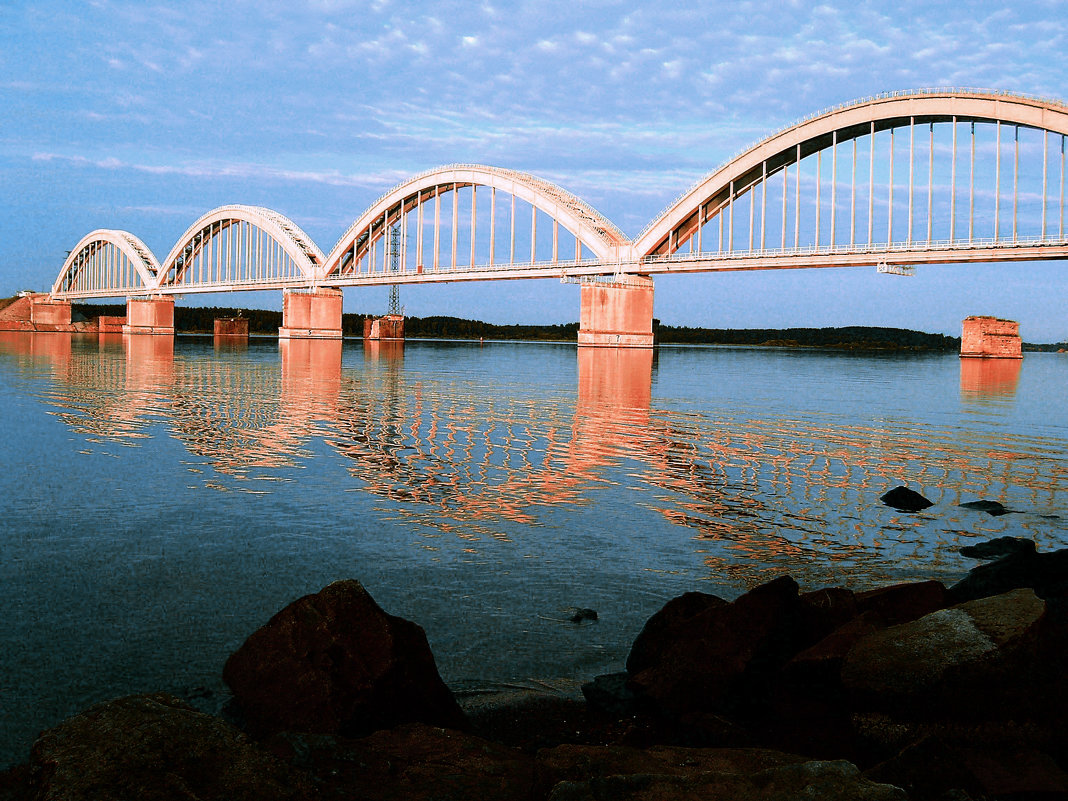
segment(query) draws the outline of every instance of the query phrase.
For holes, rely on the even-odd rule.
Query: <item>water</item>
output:
[[[883,355],[732,348],[663,348],[657,353],[588,351],[561,344],[407,342],[407,346],[261,341],[237,347],[213,340],[0,334],[0,499],[0,765],[23,760],[36,733],[94,702],[132,692],[167,690],[217,709],[227,696],[219,674],[227,655],[283,605],[338,578],[359,578],[384,608],[424,626],[445,680],[458,691],[537,681],[565,690],[599,673],[620,669],[641,624],[669,598],[693,588],[728,596],[787,572],[807,589],[833,584],[860,588],[915,578],[954,581],[973,564],[956,553],[963,544],[1006,534],[1033,537],[1044,550],[1068,545],[1068,416],[1063,412],[1068,356],[1030,353],[1022,363],[961,361],[954,355]],[[879,495],[900,483],[920,490],[936,504],[921,515],[901,514],[878,503]],[[978,498],[998,500],[1017,512],[996,518],[957,505]],[[594,607],[601,619],[590,626],[567,622],[568,607]]]

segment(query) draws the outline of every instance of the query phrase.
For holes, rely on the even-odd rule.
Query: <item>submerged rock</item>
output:
[[[1037,549],[1034,541],[1026,538],[1009,536],[1005,536],[992,539],[986,542],[961,547],[958,552],[964,557],[986,560],[996,559],[1018,553],[1034,553]]]
[[[596,610],[589,608],[573,608],[567,610],[568,616],[568,620],[573,623],[594,622],[598,621],[598,614]]]
[[[884,494],[879,498],[884,504],[900,511],[911,512],[917,512],[932,506],[934,504],[922,495],[904,486],[897,486]]]
[[[407,722],[421,722],[448,728],[464,727],[464,715],[440,677],[423,629],[414,623],[385,613],[358,581],[348,580],[332,583],[318,593],[300,598],[285,608],[254,634],[226,661],[223,676],[254,730],[263,732],[287,730],[356,736]]]
[[[1000,502],[988,500],[979,500],[977,501],[967,502],[959,504],[960,507],[972,510],[985,512],[992,516],[999,516],[1011,513],[1011,510],[1003,506]]]
[[[191,801],[225,801],[299,800],[316,798],[309,780],[248,740],[244,734],[223,721],[193,709],[178,699],[165,694],[131,696],[96,705],[42,734],[31,750],[31,773],[37,801],[171,801],[182,798]]]

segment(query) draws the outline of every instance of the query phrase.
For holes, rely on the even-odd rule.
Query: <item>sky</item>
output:
[[[691,2],[677,5],[627,2],[347,2],[130,2],[122,1],[6,0],[0,7],[0,298],[22,289],[49,289],[68,250],[93,228],[118,228],[137,234],[161,259],[197,216],[228,202],[267,206],[292,218],[327,252],[352,221],[387,189],[414,174],[448,163],[475,162],[522,170],[549,179],[583,198],[633,237],[679,194],[734,154],[813,111],[881,92],[933,86],[983,87],[1068,99],[1062,56],[1068,44],[1068,15],[1063,2],[998,3],[842,2]],[[963,316],[989,314],[1019,320],[1025,341],[1068,340],[1068,264],[1057,262],[923,267],[912,277],[878,275],[871,267],[657,277],[654,314],[665,324],[726,328],[851,325],[886,325],[959,335]],[[558,323],[578,320],[578,286],[542,280],[403,287],[401,299],[409,316],[446,314],[502,323]],[[280,309],[281,292],[186,297],[180,303]],[[383,313],[387,305],[384,288],[346,288],[345,311]]]

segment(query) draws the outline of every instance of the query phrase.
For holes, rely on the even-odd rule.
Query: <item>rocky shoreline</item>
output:
[[[947,801],[1068,798],[1068,550],[1040,554],[1030,540],[1002,538],[968,549],[982,563],[951,588],[930,580],[857,593],[841,586],[803,592],[788,575],[755,588],[731,602],[695,591],[671,600],[648,621],[631,648],[624,673],[596,677],[583,687],[584,699],[538,693],[456,699],[440,678],[422,628],[382,610],[357,580],[340,580],[283,608],[229,658],[222,673],[235,698],[222,717],[208,715],[167,694],[136,695],[98,704],[39,735],[27,763],[0,774],[0,801],[106,799],[509,799],[567,801],[614,799],[906,799]]]

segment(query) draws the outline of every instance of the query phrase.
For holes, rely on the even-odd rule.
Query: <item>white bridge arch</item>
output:
[[[144,293],[155,287],[160,266],[150,249],[137,237],[125,231],[99,228],[83,237],[68,254],[53,285],[51,293],[54,297],[73,298],[101,297],[100,291],[108,292],[107,296]]]

